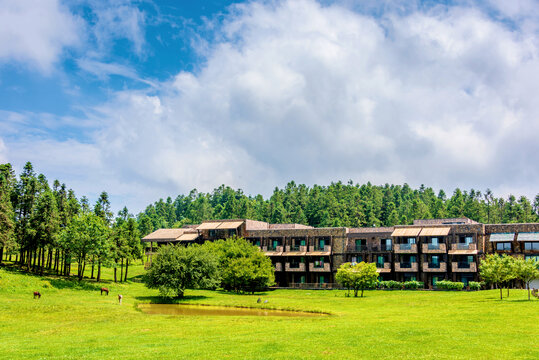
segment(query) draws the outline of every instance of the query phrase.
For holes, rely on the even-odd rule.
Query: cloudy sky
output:
[[[496,195],[521,194],[533,197],[539,190],[539,0],[432,1],[330,0],[299,0],[235,2],[230,0],[184,1],[0,0],[0,162],[12,162],[18,174],[27,160],[51,180],[58,179],[93,201],[105,189],[111,196],[115,210],[126,204],[133,213],[159,198],[184,193],[193,188],[206,192],[221,184],[266,195],[291,180],[310,185],[341,181],[422,184],[451,191],[456,187],[494,190]]]

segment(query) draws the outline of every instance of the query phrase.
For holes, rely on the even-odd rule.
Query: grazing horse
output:
[[[108,297],[109,293],[109,289],[104,287],[102,287],[101,290],[101,295],[102,295],[104,291]]]
[[[122,302],[123,296],[120,294],[118,296],[119,303],[121,306]]]
[[[34,298],[35,300],[36,296],[39,300],[41,296],[40,292],[36,291],[33,292]]]

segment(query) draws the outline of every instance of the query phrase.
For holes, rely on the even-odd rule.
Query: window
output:
[[[216,230],[209,230],[209,237],[215,237],[216,235]]]
[[[325,283],[325,279],[324,275],[320,275],[319,278],[319,282],[320,284],[324,284]]]
[[[525,242],[524,245],[524,249],[527,250],[531,251],[532,250],[539,250],[539,242]]]
[[[503,251],[510,251],[511,249],[511,242],[497,242],[496,245],[496,250]]]
[[[381,241],[382,249],[380,250],[391,251],[392,249],[392,240],[390,239],[382,239]]]
[[[228,236],[231,237],[235,236],[236,234],[236,229],[229,229],[228,232]]]
[[[532,259],[536,260],[534,261],[539,261],[539,255],[525,255],[525,260]]]
[[[416,242],[416,238],[414,237],[409,237],[411,238],[407,238],[407,243],[410,244],[415,244]]]
[[[435,255],[434,254],[431,258],[431,262],[429,263],[429,267],[434,268],[439,268],[440,266],[439,256]]]
[[[365,251],[366,249],[366,239],[356,239],[355,242],[355,250],[358,251]]]

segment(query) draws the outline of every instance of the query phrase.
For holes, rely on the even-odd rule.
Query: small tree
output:
[[[354,296],[356,298],[360,289],[362,298],[365,289],[375,286],[378,280],[379,275],[375,263],[369,263],[361,262],[354,265],[350,263],[345,263],[341,265],[336,274],[336,281],[338,282],[349,290],[354,289]]]
[[[535,279],[539,279],[539,261],[530,258],[526,260],[522,259],[516,259],[516,272],[517,278],[521,280],[526,284],[528,291],[528,300],[531,300],[530,294],[531,290],[530,287],[530,282]]]
[[[213,243],[207,243],[203,245],[212,253],[217,254],[219,259],[219,265],[223,289],[232,290],[239,293],[244,292],[254,293],[256,291],[261,291],[274,284],[275,280],[274,272],[274,268],[270,259],[261,252],[260,249],[242,238],[232,238],[225,240],[220,240]]]
[[[166,297],[183,297],[186,288],[215,288],[218,284],[218,262],[216,256],[208,251],[203,246],[195,245],[185,247],[170,245],[161,248],[157,254],[150,268],[144,278],[147,287],[159,289],[161,296]]]
[[[509,257],[505,254],[501,256],[494,254],[488,254],[481,262],[479,267],[481,279],[488,283],[497,285],[500,290],[500,299],[503,299],[502,285],[515,278],[515,268],[512,261],[508,259]]]

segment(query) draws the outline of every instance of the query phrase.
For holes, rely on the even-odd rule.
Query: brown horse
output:
[[[121,306],[122,302],[123,296],[120,294],[118,296],[119,303]]]
[[[102,287],[101,290],[101,296],[105,291],[106,295],[109,295],[109,289],[104,287]]]
[[[36,291],[33,292],[34,298],[35,300],[36,296],[39,300],[41,296],[40,292]]]

